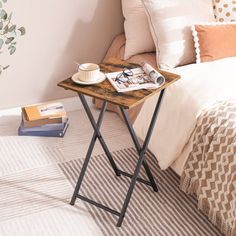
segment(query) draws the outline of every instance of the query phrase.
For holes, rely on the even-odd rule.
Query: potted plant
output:
[[[24,27],[19,27],[15,24],[12,21],[12,12],[8,13],[4,8],[4,4],[8,1],[6,0],[0,0],[0,53],[9,53],[10,55],[14,54],[16,50],[17,38],[25,34],[25,32],[26,32]],[[1,65],[0,63],[0,74],[10,66],[8,65]]]

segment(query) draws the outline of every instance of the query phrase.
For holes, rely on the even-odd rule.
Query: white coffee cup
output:
[[[78,74],[79,80],[86,82],[89,82],[98,80],[100,75],[100,69],[99,65],[92,63],[83,63],[85,64],[80,64],[78,68]]]

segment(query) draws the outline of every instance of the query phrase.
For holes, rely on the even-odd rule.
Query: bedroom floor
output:
[[[158,171],[157,163],[152,158],[151,163],[160,187],[160,193],[154,194],[148,187],[138,184],[134,196],[121,229],[117,229],[114,225],[117,219],[109,214],[96,209],[78,200],[74,208],[68,204],[73,190],[72,186],[79,172],[75,172],[80,166],[85,155],[92,133],[92,129],[83,111],[69,112],[70,126],[64,138],[20,137],[16,136],[18,126],[20,122],[20,117],[0,117],[0,232],[0,236],[27,235],[87,235],[181,235],[221,235],[197,209],[195,199],[187,196],[178,189],[178,177],[170,170],[164,172]],[[115,155],[121,153],[124,158],[116,160],[120,166],[132,170],[132,161],[128,161],[130,156],[134,157],[131,140],[125,126],[119,117],[112,113],[107,113],[102,128],[103,133],[108,145]],[[109,181],[110,172],[108,171],[107,186],[101,186],[108,190],[104,191],[96,185],[92,189],[96,189],[95,194],[98,199],[113,202],[114,207],[118,207],[122,201],[123,187],[117,187],[116,181]],[[97,144],[92,155],[96,156],[91,166],[98,172],[102,172],[108,163],[102,155],[102,148]],[[89,178],[103,185],[101,175],[95,176],[91,170],[88,174]],[[128,186],[129,180],[122,180],[119,186]],[[113,196],[115,189],[119,193],[117,197],[110,198],[107,196]],[[88,189],[84,192],[92,195],[94,191]],[[139,197],[150,198],[150,203]],[[97,111],[93,109],[94,115],[98,115]]]

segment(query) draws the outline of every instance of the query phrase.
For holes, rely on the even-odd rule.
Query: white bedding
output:
[[[236,68],[236,57],[216,61],[200,64],[194,64],[176,68],[172,70],[174,73],[178,73],[182,76],[181,80],[172,85],[167,89],[156,125],[154,129],[152,138],[149,145],[149,149],[155,154],[159,162],[161,168],[165,169],[172,165],[177,169],[177,173],[180,175],[182,171],[184,162],[186,160],[191,149],[191,135],[195,127],[197,117],[202,108],[213,102],[221,100],[236,99],[236,77],[233,72]],[[145,137],[152,114],[157,100],[157,96],[154,96],[146,101],[135,122],[134,127],[138,136],[142,139]]]

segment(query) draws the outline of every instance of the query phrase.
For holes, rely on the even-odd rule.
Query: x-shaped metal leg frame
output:
[[[165,89],[163,89],[160,93],[149,127],[147,134],[142,147],[141,147],[128,116],[127,112],[124,108],[120,106],[121,111],[131,136],[139,156],[133,175],[125,172],[118,169],[106,144],[100,132],[100,129],[104,115],[108,102],[104,101],[97,123],[95,121],[92,114],[90,109],[83,95],[79,94],[80,99],[83,105],[89,119],[94,129],[94,133],[88,149],[87,155],[83,164],[81,172],[74,191],[70,204],[74,205],[77,197],[80,199],[94,205],[115,215],[119,216],[117,227],[121,227],[129,202],[132,194],[136,183],[136,181],[152,186],[153,190],[157,193],[158,189],[153,176],[149,167],[145,159],[145,156],[152,133],[161,105],[162,100],[164,95]],[[131,178],[131,182],[122,208],[121,212],[119,212],[103,205],[85,197],[79,194],[79,191],[93,150],[95,143],[98,138],[104,151],[114,171],[117,176],[123,175]],[[143,164],[149,180],[149,181],[144,180],[137,177]]]

